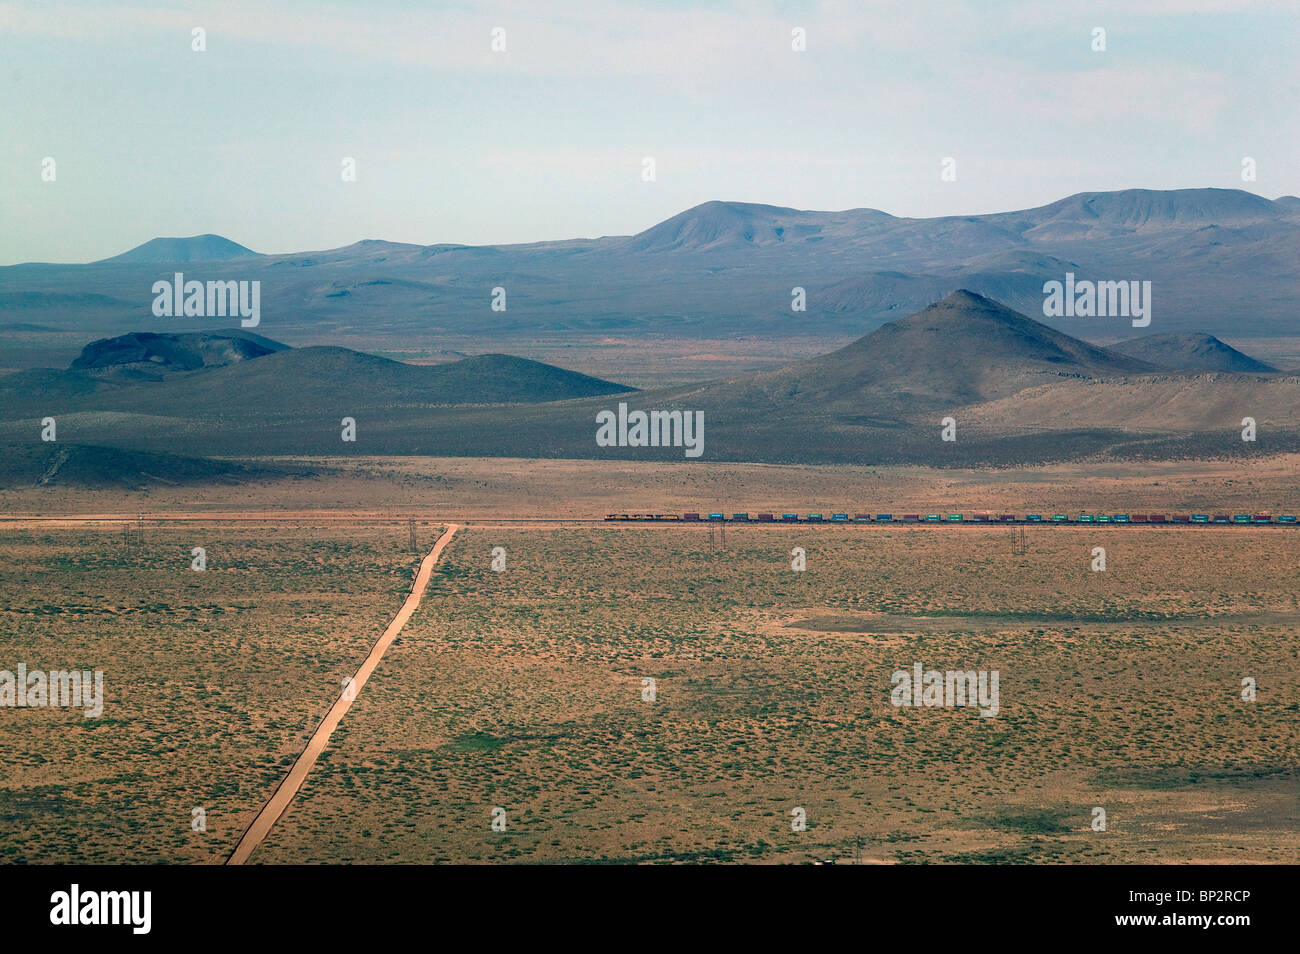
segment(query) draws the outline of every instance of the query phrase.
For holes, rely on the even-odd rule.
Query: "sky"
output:
[[[0,263],[92,261],[157,237],[217,233],[263,253],[335,248],[363,239],[432,243],[496,244],[635,233],[698,203],[719,198],[812,209],[877,208],[904,217],[973,214],[1034,207],[1077,192],[1131,188],[1243,188],[1271,198],[1300,192],[1300,3],[1295,0],[985,0],[978,2],[579,0],[480,2],[84,2],[0,0]],[[343,181],[344,158],[355,159],[356,181]],[[1246,157],[1255,160],[1256,181],[1241,178]],[[804,30],[806,50],[792,50],[794,29]],[[955,180],[942,177],[944,159],[955,159]],[[643,178],[645,157],[654,158],[654,181]],[[491,49],[496,29],[504,31],[504,52]],[[203,29],[206,50],[195,51],[194,29]],[[1095,50],[1095,28],[1105,29],[1105,50]]]

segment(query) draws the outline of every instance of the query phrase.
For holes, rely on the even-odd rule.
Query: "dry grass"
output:
[[[728,532],[728,551],[710,551],[706,529],[476,530],[457,537],[419,612],[337,734],[298,802],[254,861],[794,861],[820,857],[882,861],[1289,862],[1300,860],[1295,767],[1300,750],[1297,578],[1300,535],[1266,531],[1174,533],[1134,528],[1046,528],[1030,533],[1028,554],[1012,554],[1003,532],[836,528],[744,528]],[[890,674],[919,661],[932,668],[995,669],[1001,673],[1001,714],[984,720],[972,709],[896,709],[889,704]],[[787,552],[798,544],[808,551],[809,571],[792,573]],[[1088,551],[1106,545],[1111,569],[1092,574]],[[1249,674],[1261,685],[1258,702],[1240,700],[1240,680]],[[509,571],[489,572],[489,550],[507,547]],[[789,811],[806,807],[810,830],[791,832]],[[1093,806],[1107,809],[1109,831],[1090,830]],[[493,806],[508,810],[507,832],[489,829]],[[658,679],[656,702],[641,700],[641,678]]]
[[[194,528],[146,528],[144,546],[127,547],[119,530],[4,531],[0,536],[0,669],[103,669],[105,714],[86,720],[80,710],[0,708],[0,860],[11,862],[210,862],[222,859],[280,778],[335,695],[400,604],[417,561],[405,548],[405,531]],[[207,811],[207,832],[191,831],[191,810],[200,805]],[[207,548],[208,570],[190,570],[192,546]]]

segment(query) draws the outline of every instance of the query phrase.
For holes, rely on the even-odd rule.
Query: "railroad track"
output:
[[[965,514],[961,513],[919,514],[819,514],[731,513],[640,514],[632,513],[607,514],[604,521],[617,523],[722,524],[896,525],[939,526],[1039,526],[1062,525],[1087,526],[1103,525],[1124,526],[1229,526],[1300,526],[1295,514],[1274,515],[1266,513],[1226,514],[1097,514],[1083,512],[1075,518],[1065,514]]]

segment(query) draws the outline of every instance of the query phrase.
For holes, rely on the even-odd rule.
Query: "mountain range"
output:
[[[152,283],[182,270],[188,280],[260,280],[262,323],[256,330],[295,345],[362,341],[373,350],[401,352],[492,342],[495,349],[530,356],[543,343],[570,345],[605,336],[708,338],[753,335],[771,339],[820,337],[845,342],[965,287],[1035,317],[1042,315],[1043,284],[1072,273],[1080,280],[1153,282],[1153,333],[1197,331],[1234,340],[1293,334],[1300,300],[1300,198],[1267,199],[1239,189],[1132,190],[1076,194],[1041,207],[1012,212],[932,218],[901,218],[873,208],[824,213],[742,202],[713,201],[688,209],[635,235],[496,246],[422,245],[369,240],[326,251],[261,255],[219,236],[153,240],[113,258],[85,265],[22,265],[0,268],[0,322],[110,335],[223,327],[223,318],[158,319],[151,314]],[[1105,343],[1133,335],[1125,318],[1043,319],[1075,337]],[[796,287],[804,290],[806,311],[791,310]],[[504,289],[503,310],[492,309],[496,288]]]

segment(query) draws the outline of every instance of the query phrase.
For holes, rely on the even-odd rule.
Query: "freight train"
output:
[[[746,512],[720,513],[689,512],[681,514],[633,513],[612,513],[605,516],[606,521],[659,521],[731,523],[870,523],[875,524],[892,523],[941,525],[964,524],[1104,524],[1129,525],[1297,525],[1297,514],[1243,513],[1193,513],[1189,514],[1137,513],[1108,514],[1085,512],[1076,515],[1036,513],[1020,514],[988,512],[970,513],[851,513],[846,512],[820,513],[750,513]]]

